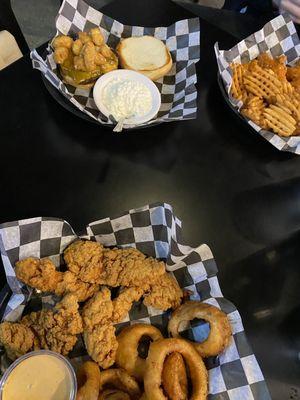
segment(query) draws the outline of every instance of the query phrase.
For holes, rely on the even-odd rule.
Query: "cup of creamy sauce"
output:
[[[134,117],[141,117],[149,113],[152,107],[152,97],[150,89],[144,83],[128,79],[122,79],[119,77],[111,80],[104,86],[102,94],[102,100],[104,104],[116,121],[118,121],[122,118],[128,119]]]
[[[119,122],[120,120],[124,120],[124,125],[138,125],[146,122],[154,118],[157,114],[161,105],[161,96],[159,91],[154,83],[149,78],[142,74],[135,71],[123,69],[112,71],[100,77],[95,84],[93,91],[94,101],[101,113],[113,121]]]
[[[77,389],[76,376],[72,366],[63,356],[53,352],[45,350],[31,352],[25,355],[16,360],[5,372],[0,382],[0,400],[75,400]]]

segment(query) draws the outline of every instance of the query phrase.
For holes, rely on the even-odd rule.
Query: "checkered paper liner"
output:
[[[210,358],[206,361],[209,372],[209,399],[220,400],[228,399],[233,400],[266,400],[270,398],[262,373],[245,335],[240,315],[234,305],[222,296],[217,277],[217,268],[211,251],[206,244],[193,249],[183,243],[181,222],[173,213],[172,207],[167,204],[155,204],[128,211],[114,218],[107,218],[88,224],[82,238],[96,240],[107,246],[134,247],[148,255],[166,260],[168,270],[176,279],[181,287],[193,292],[191,299],[201,300],[219,307],[227,314],[232,327],[233,337],[229,346],[220,356]],[[24,312],[52,306],[58,300],[55,296],[36,293],[16,279],[14,265],[17,260],[30,256],[51,258],[58,268],[62,262],[62,254],[67,245],[78,237],[67,222],[59,219],[41,217],[0,224],[0,238],[1,254],[8,282],[13,292],[4,314],[4,319],[14,321],[18,320]],[[117,325],[118,332],[123,326],[138,322],[151,323],[159,328],[167,336],[167,323],[170,313],[157,310],[139,303],[135,304],[123,322]],[[182,335],[193,340],[202,340],[208,335],[209,324],[199,321],[183,327]],[[81,340],[69,356],[72,362],[76,364],[87,357]]]
[[[251,35],[239,43],[228,51],[220,50],[217,42],[215,45],[215,50],[219,72],[221,76],[231,104],[234,108],[238,109],[242,106],[242,102],[237,102],[230,94],[230,90],[232,82],[232,72],[230,68],[230,63],[245,63],[256,58],[260,54],[266,52],[270,54],[275,58],[283,54],[287,57],[287,61],[288,65],[293,65],[300,57],[300,42],[294,24],[288,15],[280,15],[269,22],[259,31]],[[280,150],[300,154],[300,137],[295,136],[287,138],[278,135],[272,132],[264,130],[247,118],[243,117],[250,126],[275,147]]]
[[[155,82],[161,94],[161,107],[156,117],[148,122],[141,124],[141,126],[162,122],[190,119],[196,118],[197,108],[197,91],[195,85],[197,80],[195,64],[200,58],[200,23],[198,18],[181,20],[168,27],[150,28],[124,25],[94,9],[82,0],[64,0],[56,18],[57,35],[62,34],[75,36],[78,31],[88,31],[94,27],[100,27],[109,46],[115,49],[121,38],[127,38],[133,36],[151,35],[163,41],[169,49],[173,60],[172,70],[165,76]],[[47,80],[63,94],[77,108],[102,124],[112,125],[112,121],[108,120],[104,115],[100,113],[93,99],[92,90],[83,90],[63,83],[57,73],[57,67],[53,57],[53,50],[48,46],[46,59],[42,58],[35,49],[31,52],[31,56],[33,68],[40,70]],[[129,128],[134,126],[126,125],[125,127]]]

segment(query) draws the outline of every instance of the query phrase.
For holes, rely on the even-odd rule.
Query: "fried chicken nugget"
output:
[[[69,54],[69,49],[65,47],[56,47],[54,53],[54,59],[57,64],[62,64],[68,59],[70,52]]]
[[[101,46],[100,47],[100,52],[104,57],[108,58],[112,58],[113,56],[113,52],[108,45],[104,44]]]
[[[56,37],[55,37],[53,41],[52,40],[52,45],[54,49],[61,47],[64,47],[68,49],[71,49],[73,44],[73,40],[70,36],[64,35],[60,35]]]
[[[52,350],[66,356],[73,348],[77,341],[77,335],[83,332],[82,319],[78,311],[78,301],[76,296],[68,293],[52,310],[43,310],[31,313],[22,318],[21,323],[32,330],[39,340],[41,348]]]
[[[101,31],[97,26],[96,28],[92,28],[89,33],[91,37],[93,42],[96,46],[100,46],[103,45],[104,41],[104,39],[103,35]]]
[[[4,347],[6,351],[7,355],[9,359],[14,360],[19,357],[36,348],[34,339],[34,335],[31,329],[19,323],[4,322],[0,324],[0,342]]]
[[[151,306],[157,309],[162,310],[166,310],[171,308],[175,309],[180,305],[183,297],[183,292],[175,279],[171,274],[167,273],[158,278],[157,282],[150,284],[150,288],[146,294],[145,293],[144,304],[147,306]]]
[[[74,68],[75,70],[86,71],[86,69],[83,57],[81,56],[74,56],[73,60],[74,66]]]
[[[112,287],[122,286],[129,287],[143,287],[147,283],[154,282],[157,278],[165,273],[165,264],[151,257],[147,257],[140,251],[134,248],[119,249],[115,248],[116,249],[104,249],[103,265],[104,269],[99,282],[101,284],[105,284]]]
[[[94,361],[98,363],[103,369],[109,368],[115,361],[118,344],[115,333],[115,329],[112,323],[113,305],[111,299],[111,294],[109,288],[104,287],[88,301],[83,308],[82,315],[84,331],[83,335],[86,348],[88,353]]]
[[[103,267],[102,261],[103,257],[103,247],[100,243],[91,241],[77,240],[67,247],[64,252],[64,259],[66,263],[69,270],[78,276],[78,278],[85,282],[92,283],[98,283]]]
[[[87,44],[85,43],[90,42],[92,41],[92,39],[88,34],[87,32],[80,32],[82,31],[78,32],[78,37],[83,44]]]
[[[97,52],[95,56],[95,64],[101,66],[99,65],[104,65],[106,63],[106,59],[101,53]]]
[[[77,56],[80,55],[82,49],[84,44],[80,39],[78,39],[73,42],[72,47],[73,54]]]
[[[86,43],[85,43],[82,50],[82,54],[84,59],[84,61],[87,71],[94,71],[96,68],[95,60],[96,56],[96,51],[94,43],[91,41]]]

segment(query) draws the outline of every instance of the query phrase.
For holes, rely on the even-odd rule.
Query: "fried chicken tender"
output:
[[[54,292],[58,284],[62,279],[62,273],[56,270],[55,266],[50,259],[47,258],[41,259],[30,257],[23,260],[16,262],[15,270],[17,278],[23,282],[28,285],[44,292]]]
[[[101,275],[99,283],[114,287],[120,286],[131,287],[133,286],[142,287],[147,283],[154,282],[157,278],[165,273],[165,264],[151,257],[147,257],[138,250],[134,248],[120,249],[114,248],[116,249],[104,249],[104,255],[103,262],[104,270]]]
[[[113,304],[111,298],[111,293],[109,289],[104,286],[100,291],[95,294],[84,306],[82,313],[82,317],[84,326],[84,330],[92,331],[95,325],[99,324],[106,323],[111,320],[113,312]]]
[[[83,309],[82,314],[84,333],[83,335],[86,348],[88,353],[94,361],[98,363],[104,370],[114,364],[118,345],[112,321],[113,307],[111,299],[111,294],[109,288],[104,287],[92,297],[85,305]]]
[[[66,356],[73,348],[77,341],[77,335],[83,332],[82,319],[78,311],[78,301],[76,296],[72,294],[67,294],[52,310],[43,310],[31,313],[22,318],[21,323],[32,330],[39,341],[41,348],[54,351]]]
[[[106,369],[113,365],[115,361],[116,354],[118,343],[116,339],[115,330],[114,326],[110,323],[105,324],[98,324],[93,328],[92,332],[84,331],[83,335],[86,348],[88,353],[94,361],[98,363],[101,368]]]
[[[0,342],[4,347],[6,351],[7,355],[9,359],[14,360],[19,357],[36,348],[34,341],[34,335],[31,329],[19,323],[4,322],[0,324]]]
[[[284,80],[286,77],[287,72],[286,59],[287,61],[286,56],[282,55],[274,59],[271,57],[266,53],[262,53],[257,57],[258,65],[263,68],[266,69],[271,69],[278,76],[280,80]]]
[[[95,284],[92,284],[81,281],[76,275],[69,271],[65,271],[62,276],[62,280],[58,284],[55,290],[55,293],[60,296],[62,296],[67,293],[75,294],[79,302],[83,302],[91,297],[99,290],[99,286]]]
[[[127,288],[124,288],[119,294],[112,302],[113,306],[113,310],[112,319],[113,323],[120,323],[125,318],[127,314],[130,310],[132,306],[133,302],[139,301],[144,293],[144,289],[137,287],[131,287]]]
[[[28,285],[44,292],[52,292],[60,296],[62,296],[68,293],[74,293],[80,302],[86,300],[98,291],[99,286],[95,284],[92,284],[81,281],[76,275],[69,271],[65,272],[61,272],[56,270],[55,266],[50,259],[39,259],[30,257],[17,262],[15,270],[17,278]]]
[[[166,273],[159,278],[154,284],[150,284],[149,292],[145,294],[144,302],[143,303],[147,306],[151,306],[157,309],[162,310],[166,310],[170,308],[176,309],[181,303],[183,296],[183,292],[176,281],[171,274]]]
[[[100,277],[103,267],[102,261],[103,257],[103,247],[100,243],[91,241],[77,240],[67,247],[64,253],[64,259],[66,263],[69,270],[75,274],[84,282],[93,283],[97,283]]]

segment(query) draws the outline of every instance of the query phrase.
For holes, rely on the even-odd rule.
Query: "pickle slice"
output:
[[[100,69],[98,69],[94,71],[84,71],[76,70],[72,68],[65,67],[64,65],[60,65],[61,72],[63,76],[67,76],[71,78],[77,84],[81,84],[85,82],[86,81],[92,81],[97,79],[102,73]]]
[[[118,68],[118,60],[117,56],[113,53],[111,58],[106,58],[106,63],[102,65],[97,67],[94,71],[90,71],[74,70],[73,57],[69,57],[63,64],[59,65],[60,71],[62,76],[69,77],[73,80],[75,84],[86,84],[91,83],[98,79],[101,75]]]

